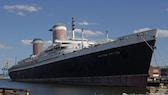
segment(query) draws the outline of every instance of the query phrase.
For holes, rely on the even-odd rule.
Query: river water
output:
[[[0,88],[13,88],[26,89],[30,90],[30,95],[122,95],[122,93],[144,93],[146,92],[146,88],[127,87],[119,87],[103,86],[90,86],[68,85],[53,84],[49,84],[33,83],[17,82],[16,82],[9,80],[0,79]]]

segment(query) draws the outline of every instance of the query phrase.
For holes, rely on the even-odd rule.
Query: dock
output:
[[[11,88],[0,88],[0,95],[30,95],[30,90],[25,89]]]

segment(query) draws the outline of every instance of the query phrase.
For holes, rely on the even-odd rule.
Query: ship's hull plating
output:
[[[19,81],[40,82],[52,82],[59,83],[74,84],[95,85],[102,85],[123,86],[146,86],[147,77],[151,59],[153,51],[151,49],[147,44],[146,42],[143,42],[134,44],[131,45],[123,46],[102,51],[89,54],[76,57],[44,65],[36,67],[23,70],[9,72],[10,77],[14,80]],[[154,46],[155,42],[155,40],[150,40],[152,41],[148,41],[149,45]]]

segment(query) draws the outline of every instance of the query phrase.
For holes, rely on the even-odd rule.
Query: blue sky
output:
[[[155,57],[157,61],[156,62],[153,56],[152,65],[157,65],[161,66],[168,65],[168,20],[168,0],[41,0],[0,0],[0,60],[0,68],[4,67],[7,60],[10,60],[10,66],[15,64],[15,57],[17,57],[17,61],[27,57],[32,54],[32,47],[29,42],[35,38],[41,38],[45,41],[45,45],[51,42],[52,38],[52,34],[48,31],[54,24],[58,23],[62,23],[66,24],[68,31],[71,30],[71,21],[72,15],[75,19],[76,23],[76,28],[77,28],[76,32],[80,32],[78,30],[82,28],[86,31],[85,37],[91,40],[105,39],[105,31],[108,31],[109,35],[109,38],[116,38],[125,35],[130,34],[136,31],[156,28],[160,29],[159,37],[156,44],[157,48],[155,52]],[[70,35],[69,31],[68,33],[69,37]],[[79,33],[77,33],[79,38]]]

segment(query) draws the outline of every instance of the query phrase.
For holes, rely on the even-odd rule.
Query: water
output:
[[[52,84],[48,84],[32,83],[18,82],[14,82],[10,80],[4,80],[0,79],[0,87],[7,88],[14,88],[25,89],[29,89],[30,91],[30,95],[121,95],[123,92],[128,93],[144,93],[146,92],[146,88],[142,88],[128,87],[119,87],[103,86],[86,86],[72,85],[68,85]]]

